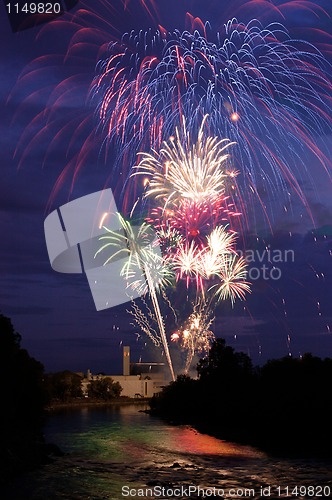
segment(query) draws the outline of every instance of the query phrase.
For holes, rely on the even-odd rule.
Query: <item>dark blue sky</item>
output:
[[[1,67],[0,71],[1,143],[0,221],[1,241],[0,246],[1,312],[11,318],[29,352],[44,364],[47,371],[66,369],[118,372],[122,343],[131,345],[134,358],[146,361],[159,358],[160,352],[152,347],[147,338],[137,340],[124,307],[97,312],[85,276],[60,274],[52,271],[46,249],[43,224],[48,211],[53,188],[66,163],[67,138],[62,136],[52,147],[45,159],[45,152],[55,129],[50,125],[45,134],[32,141],[41,130],[34,117],[44,108],[46,93],[40,89],[55,86],[71,73],[82,73],[75,100],[61,100],[57,112],[65,118],[70,110],[81,118],[88,114],[84,103],[88,86],[94,75],[94,60],[87,48],[87,60],[77,59],[75,68],[63,67],[55,55],[62,52],[66,44],[68,28],[49,30],[36,40],[39,28],[13,33],[5,15],[5,6],[0,4]],[[226,303],[219,306],[214,326],[215,335],[224,337],[231,345],[251,355],[255,363],[290,353],[296,356],[308,351],[321,356],[332,356],[332,189],[315,158],[306,158],[315,184],[302,186],[316,222],[315,229],[306,210],[297,202],[286,211],[274,200],[273,235],[263,225],[251,228],[255,234],[249,246],[261,257],[259,280],[253,272],[252,292],[245,303],[238,303],[233,310]],[[232,2],[232,10],[226,10],[221,1],[194,2],[175,0],[171,2],[159,2],[160,23],[168,29],[183,28],[186,9],[217,27],[234,15],[245,22],[252,17],[280,21],[280,15],[271,6],[283,3],[276,0],[265,10],[262,2]],[[120,176],[98,159],[98,142],[71,188],[71,174],[62,184],[52,201],[53,209],[71,199],[100,190]],[[314,42],[327,41],[326,37],[310,28],[324,29],[332,37],[332,20],[321,12],[319,18],[309,10],[296,10],[287,2],[283,21],[293,32]],[[140,9],[122,11],[118,1],[109,27],[114,38],[131,27],[148,27],[153,21]],[[263,250],[267,246],[284,254],[292,249],[294,258],[272,264],[281,269],[280,279],[262,278],[262,265],[266,264],[269,274],[272,268]],[[36,66],[36,71],[17,85],[17,79],[31,61],[44,54],[48,54],[47,71],[41,70],[43,59]],[[21,164],[22,150],[14,159],[14,152],[27,125],[31,147]],[[319,138],[322,148],[331,158],[332,148],[331,137],[327,135]],[[329,1],[312,2],[332,10]]]

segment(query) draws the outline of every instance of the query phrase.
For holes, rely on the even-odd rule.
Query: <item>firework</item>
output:
[[[236,237],[234,233],[227,231],[227,227],[223,226],[216,226],[207,238],[208,245],[211,255],[218,257],[220,255],[231,253],[233,250]]]
[[[186,243],[179,244],[176,252],[171,254],[168,259],[178,280],[185,279],[188,288],[191,282],[195,281],[197,290],[201,293],[204,299],[207,292],[213,291],[213,297],[219,301],[230,299],[232,304],[238,299],[244,300],[246,293],[250,293],[250,288],[249,284],[246,280],[246,262],[244,258],[237,255],[235,248],[235,234],[228,232],[226,227],[218,226],[207,237],[206,245],[198,247],[193,240],[190,244]],[[211,281],[215,282],[211,287]]]
[[[149,180],[145,194],[148,197],[152,197],[157,200],[163,200],[165,209],[168,205],[179,206],[179,200],[190,201],[198,205],[204,202],[212,202],[224,194],[226,171],[224,165],[229,156],[225,151],[232,143],[226,139],[220,139],[216,137],[210,137],[204,134],[204,126],[207,116],[205,116],[200,126],[196,143],[192,142],[192,134],[187,131],[185,119],[183,120],[181,129],[176,128],[176,138],[172,137],[169,142],[165,142],[159,152],[155,151],[151,154],[141,153],[142,158],[136,168],[138,174],[147,176]]]
[[[198,245],[206,243],[206,236],[210,234],[211,230],[220,224],[229,225],[233,228],[241,226],[240,212],[234,210],[233,204],[229,203],[227,197],[217,198],[213,203],[201,202],[203,203],[196,203],[183,199],[175,209],[165,208],[161,205],[150,208],[149,213],[146,219],[156,230],[160,236],[161,241],[166,241],[172,243],[173,249],[181,240],[185,240],[190,243],[193,239]],[[169,237],[165,240],[164,235],[169,233]]]
[[[225,300],[229,298],[233,305],[237,298],[243,300],[246,293],[250,293],[250,288],[249,284],[246,280],[247,271],[246,270],[246,260],[242,257],[237,257],[237,255],[229,255],[222,259],[221,260],[221,265],[220,269],[216,274],[220,281],[216,284],[212,285],[209,290],[214,290],[215,296],[219,300]]]
[[[156,347],[161,347],[163,343],[158,329],[153,328],[152,324],[157,323],[156,317],[144,300],[145,307],[147,311],[148,316],[145,314],[135,301],[132,301],[132,305],[131,309],[127,309],[127,313],[133,317],[133,326],[138,326],[141,331],[147,335]]]
[[[150,297],[153,305],[153,312],[145,302],[147,315],[134,303],[130,313],[139,329],[148,335],[156,346],[163,345],[173,380],[174,373],[167,341],[165,326],[156,290],[163,290],[168,286],[184,281],[188,291],[195,283],[196,297],[192,312],[178,329],[181,348],[186,351],[185,372],[189,370],[194,355],[204,352],[213,336],[210,330],[213,302],[230,299],[233,305],[235,298],[243,299],[250,286],[245,280],[245,262],[237,257],[235,250],[236,234],[222,221],[233,212],[228,208],[227,184],[225,180],[233,170],[227,170],[224,164],[228,157],[224,150],[229,141],[210,137],[204,134],[205,116],[199,129],[196,142],[192,141],[192,134],[186,130],[185,120],[181,132],[178,128],[169,148],[167,144],[160,152],[144,156],[132,175],[149,176],[144,197],[152,202],[162,202],[162,221],[152,219],[158,212],[151,211],[148,219],[155,227],[156,233],[146,221],[136,227],[119,215],[122,231],[118,232],[106,229],[107,233],[100,237],[102,245],[96,254],[107,251],[111,254],[105,261],[105,265],[112,259],[118,258],[124,253],[128,257],[121,271],[129,287]],[[174,313],[176,324],[180,321],[171,302],[167,298],[166,303]],[[197,230],[193,231],[191,224],[193,215]],[[163,251],[156,252],[158,244]],[[180,220],[175,214],[181,213]],[[158,330],[152,325],[157,324]]]
[[[171,256],[168,260],[172,263],[172,266],[177,275],[177,279],[185,278],[187,286],[188,287],[191,280],[194,279],[196,283],[198,289],[203,290],[200,269],[200,264],[201,254],[203,251],[198,248],[193,240],[190,244],[184,243],[179,244],[176,253]]]
[[[122,220],[124,235],[111,232],[106,235],[100,253],[116,249],[107,260],[115,258],[122,252],[129,258],[121,273],[130,286],[149,295],[154,306],[145,315],[134,308],[135,322],[159,345],[163,345],[173,378],[172,366],[157,291],[171,284],[173,272],[178,282],[184,280],[188,289],[195,282],[195,292],[204,302],[243,299],[250,290],[246,281],[245,262],[236,255],[232,220],[242,212],[246,220],[254,213],[258,202],[268,219],[271,212],[265,200],[283,202],[292,191],[307,205],[301,186],[307,179],[314,186],[306,161],[313,154],[326,170],[330,164],[320,149],[318,137],[331,132],[331,68],[317,48],[303,40],[293,40],[282,24],[262,24],[255,20],[246,24],[230,19],[220,31],[214,31],[194,16],[188,14],[189,30],[143,29],[124,34],[117,24],[124,11],[117,6],[130,10],[137,3],[150,20],[157,17],[156,3],[152,0],[108,2],[104,0],[97,6],[105,15],[79,10],[66,26],[75,31],[65,51],[66,57],[52,55],[49,63],[42,57],[25,71],[20,79],[22,85],[38,74],[38,80],[45,83],[46,104],[27,128],[17,149],[23,160],[30,148],[49,141],[44,161],[61,140],[65,140],[66,159],[71,158],[55,185],[56,191],[67,177],[71,177],[71,190],[81,166],[88,163],[97,136],[99,154],[112,169],[105,183],[113,182],[115,169],[121,167],[121,187],[131,210],[142,190],[138,175],[131,176],[137,153],[142,150],[136,175],[141,168],[148,221],[154,225],[162,250],[162,256],[154,254],[145,223],[136,230]],[[83,57],[85,72],[87,51],[93,44],[100,59],[90,90],[91,107],[84,108],[87,91],[92,79],[91,67],[82,77],[82,63],[76,53]],[[283,8],[304,6],[309,12],[314,4],[309,1],[262,1],[261,4],[279,14]],[[59,67],[64,62],[64,80],[55,87],[40,76],[50,74],[51,65]],[[228,147],[233,144],[236,171],[229,166]],[[104,31],[88,23],[87,18],[103,25]],[[33,93],[25,99],[27,105],[36,102]],[[198,316],[193,316],[186,327],[198,321]],[[106,19],[111,13],[113,26],[108,25]],[[149,326],[149,320],[157,323],[156,330]],[[149,202],[159,204],[150,209]],[[51,24],[65,26],[65,22]],[[251,6],[257,2],[244,2]]]
[[[156,237],[153,242],[153,232],[149,226],[145,223],[141,224],[136,231],[129,221],[124,219],[119,213],[118,215],[123,233],[119,233],[106,228],[108,234],[100,237],[104,244],[96,251],[96,255],[115,246],[119,248],[116,252],[111,254],[104,262],[105,265],[120,254],[125,253],[128,257],[126,262],[121,271],[121,275],[125,277],[127,281],[135,289],[139,288],[143,291],[148,292],[152,302],[159,330],[159,336],[161,340],[170,371],[173,381],[175,377],[167,340],[164,323],[160,308],[156,291],[156,287],[160,287],[169,282],[170,273],[165,268],[160,266],[160,257],[155,246]],[[141,313],[137,314],[137,307],[134,314],[137,319],[137,323],[142,327],[143,331],[147,331],[147,322],[145,316]],[[137,269],[141,271],[139,279],[137,276]],[[156,336],[150,333],[149,336],[156,339]]]
[[[212,312],[213,302],[230,299],[233,305],[235,299],[244,299],[246,292],[250,292],[249,283],[245,281],[246,273],[244,259],[237,257],[235,250],[235,234],[229,231],[227,226],[217,226],[206,236],[205,243],[199,245],[193,240],[189,243],[178,231],[170,230],[156,234],[146,222],[134,227],[130,222],[119,215],[121,231],[115,231],[105,228],[107,233],[99,238],[102,243],[96,254],[108,252],[105,264],[125,254],[127,258],[121,272],[128,286],[142,294],[150,297],[153,309],[143,300],[147,314],[142,311],[134,301],[129,312],[134,317],[134,322],[152,341],[155,345],[163,347],[173,381],[175,377],[166,334],[165,325],[156,290],[161,290],[163,298],[173,312],[176,323],[180,322],[173,306],[166,295],[165,288],[174,284],[174,275],[177,282],[184,280],[188,289],[195,280],[196,300],[192,312],[170,340],[179,340],[179,344],[186,353],[185,372],[189,370],[194,355],[207,350],[214,335],[209,329],[212,322]],[[163,256],[157,245],[163,237],[165,254]],[[157,330],[153,325],[157,324]]]
[[[235,246],[236,235],[232,232],[228,231],[226,226],[216,226],[207,237],[207,245],[204,252],[201,252],[199,266],[201,275],[207,279],[208,279],[215,275],[219,276],[220,271],[223,267],[226,258],[230,255],[236,255]]]
[[[197,132],[203,116],[207,114],[211,137],[227,137],[236,144],[237,169],[241,174],[241,205],[238,209],[247,225],[252,225],[256,210],[263,211],[268,221],[274,214],[267,201],[271,200],[283,206],[294,192],[310,210],[301,187],[306,180],[314,187],[314,180],[307,165],[308,156],[314,155],[325,169],[329,170],[330,160],[324,156],[318,137],[331,132],[331,67],[318,48],[329,53],[329,40],[325,43],[323,31],[316,30],[317,47],[301,39],[292,39],[286,27],[274,21],[292,22],[295,16],[287,17],[287,13],[305,11],[317,27],[325,11],[311,1],[261,0],[259,10],[264,25],[256,20],[241,22],[258,15],[256,2],[240,0],[233,2],[231,8],[220,9],[220,19],[208,18],[214,2],[204,4],[205,23],[196,17],[202,13],[197,4],[191,6],[195,11],[185,16],[185,3],[176,2],[176,12],[152,1],[133,2],[125,0],[103,1],[93,5],[82,0],[82,7],[73,14],[44,26],[39,36],[42,41],[50,29],[59,27],[64,44],[63,53],[38,58],[24,70],[13,93],[13,100],[23,91],[23,112],[31,99],[34,104],[39,89],[46,96],[35,117],[26,127],[15,152],[22,162],[33,149],[43,142],[45,164],[55,149],[59,152],[59,140],[64,145],[66,166],[54,186],[54,194],[69,180],[71,190],[79,170],[99,156],[114,170],[120,167],[122,175],[115,186],[114,178],[106,175],[102,182],[122,190],[123,200],[127,210],[136,199],[141,186],[130,185],[123,190],[138,151],[158,150],[186,117],[188,130]],[[177,31],[160,27],[175,17],[179,23]],[[61,69],[60,80],[49,81],[50,74],[54,75],[54,67]],[[124,33],[133,20],[141,29]],[[29,94],[31,79],[36,81],[36,88]],[[93,79],[96,59],[100,59]],[[218,32],[212,25],[224,26]],[[146,30],[146,25],[159,27]]]
[[[184,372],[188,374],[194,355],[205,353],[209,350],[211,344],[215,337],[210,327],[214,319],[212,314],[206,303],[200,299],[194,306],[193,311],[182,327],[172,334],[171,339],[173,342],[177,342],[186,353],[186,358]]]
[[[221,301],[230,300],[233,306],[235,299],[244,299],[246,292],[250,292],[249,284],[246,280],[246,262],[238,256],[235,249],[236,234],[229,224],[235,215],[240,215],[230,198],[228,192],[238,173],[231,166],[231,159],[225,151],[231,143],[227,140],[209,136],[205,131],[206,115],[201,122],[195,141],[195,133],[188,130],[184,118],[181,128],[176,128],[175,135],[163,143],[160,151],[153,150],[148,154],[140,153],[141,160],[134,169],[133,176],[141,175],[146,179],[143,199],[149,201],[149,209],[154,202],[159,205],[150,209],[148,219],[161,237],[164,260],[176,275],[176,283],[184,281],[187,289],[187,300],[189,300],[189,291],[194,287],[196,295],[192,312],[172,336],[171,340],[176,341],[187,353],[185,371],[188,371],[194,355],[200,352],[201,342],[212,337],[209,329],[211,310]]]
[[[185,118],[181,128],[176,128],[175,136],[164,142],[160,151],[153,151],[148,154],[140,153],[141,160],[133,169],[132,177],[143,176],[147,180],[144,193],[144,199],[160,203],[159,207],[152,207],[148,220],[159,231],[167,231],[171,228],[181,234],[192,254],[191,241],[206,243],[206,235],[210,234],[212,229],[221,222],[225,224],[240,214],[235,204],[237,201],[232,193],[237,172],[230,168],[229,154],[225,152],[232,143],[226,139],[221,140],[217,137],[210,137],[206,132],[205,127],[207,116],[202,119],[196,139],[194,132],[187,130]]]
[[[162,161],[167,156],[169,163],[163,163],[163,172],[159,170],[160,163],[156,155],[144,154],[141,163],[146,169],[145,174],[154,173],[150,181],[150,193],[160,197],[173,197],[179,194],[186,198],[197,201],[206,188],[212,194],[223,186],[223,174],[210,180],[207,166],[197,163],[197,183],[190,192],[182,184],[185,179],[177,177],[176,169],[172,168],[173,156],[179,159],[182,152],[177,140],[177,150],[171,143],[160,149],[164,140],[173,134],[174,127],[180,127],[185,116],[189,131],[198,131],[203,115],[209,114],[207,122],[211,137],[226,137],[237,144],[237,166],[241,173],[243,197],[253,196],[266,208],[259,193],[263,184],[266,195],[282,197],[286,189],[291,189],[306,204],[299,180],[306,176],[312,181],[304,159],[309,152],[315,155],[325,169],[328,162],[317,146],[315,136],[331,129],[330,113],[331,93],[330,67],[320,52],[309,43],[290,39],[286,29],[278,23],[264,28],[257,20],[245,25],[234,19],[227,22],[223,32],[212,33],[166,32],[162,31],[132,32],[110,46],[110,55],[100,66],[100,74],[96,79],[93,89],[94,95],[100,99],[99,114],[107,139],[125,145],[126,154],[130,151],[159,149]],[[215,142],[221,159],[226,152]],[[168,183],[172,179],[177,191],[170,191]],[[191,180],[192,170],[189,164],[186,176]],[[289,144],[287,152],[279,144]],[[183,162],[188,151],[183,151]],[[203,189],[202,177],[206,179]]]
[[[158,244],[159,240],[156,235],[151,226],[144,222],[137,226],[133,226],[130,221],[126,220],[119,213],[118,216],[122,230],[121,232],[116,232],[103,226],[107,233],[98,239],[104,243],[96,253],[96,255],[107,250],[111,250],[111,246],[119,249],[107,258],[104,265],[124,253],[127,257],[126,262],[121,270],[121,274],[125,279],[129,287],[137,291],[141,295],[145,295],[149,290],[148,282],[144,275],[148,274],[157,289],[159,290],[171,285],[174,275],[172,271],[164,262],[161,255]],[[142,267],[144,271],[142,276]]]

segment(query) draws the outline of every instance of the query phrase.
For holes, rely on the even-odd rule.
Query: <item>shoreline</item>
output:
[[[106,406],[127,405],[131,404],[136,405],[148,404],[151,398],[117,398],[108,401],[102,400],[75,400],[63,402],[61,401],[52,401],[45,409],[47,413],[50,413],[57,410],[62,409],[72,409],[100,407]]]

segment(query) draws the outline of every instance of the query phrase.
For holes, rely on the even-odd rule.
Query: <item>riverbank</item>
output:
[[[231,442],[235,445],[252,447],[261,452],[267,454],[272,457],[286,459],[313,459],[332,460],[332,449],[330,445],[330,436],[326,434],[325,439],[322,433],[317,429],[312,429],[311,433],[305,434],[303,427],[299,428],[299,435],[287,433],[283,424],[279,429],[275,427],[272,430],[268,423],[261,426],[255,425],[250,421],[247,425],[244,421],[242,426],[235,427],[228,422],[228,427],[221,422],[217,423],[210,415],[205,415],[204,419],[202,417],[174,414],[167,412],[165,413],[151,409],[146,411],[150,416],[163,421],[166,424],[176,427],[188,426],[199,433],[223,441]]]
[[[14,439],[13,435],[13,445],[8,456],[4,455],[0,458],[2,465],[2,473],[0,476],[0,485],[2,486],[30,471],[40,468],[51,463],[56,459],[60,457],[64,457],[65,453],[58,445],[46,438],[42,432],[39,436],[35,436],[29,440],[21,438]],[[51,401],[45,409],[45,418],[44,427],[47,426],[49,417],[59,414],[77,412],[86,408],[93,410],[100,408],[108,408],[120,406],[137,406],[139,411],[139,406],[148,405],[150,400],[149,398],[134,398],[120,397],[108,401],[102,400],[83,398],[76,398],[64,402],[55,400]]]
[[[151,403],[152,414],[169,422],[191,425],[199,431],[220,439],[252,446],[279,457],[332,458],[332,433],[331,429],[332,405],[328,385],[332,375],[332,360],[328,358],[322,360],[309,354],[300,359],[284,358],[267,362],[263,367],[253,368],[249,358],[242,353],[237,353],[231,348],[226,346],[223,339],[218,339],[212,346],[208,357],[198,364],[198,379],[193,379],[184,375],[179,376],[176,381],[165,387],[158,397],[152,398]]]
[[[274,498],[290,496],[301,485],[302,489],[318,497],[320,493],[329,499],[332,490],[331,461],[277,459],[256,449],[213,438],[198,432],[186,425],[168,425],[158,418],[151,418],[145,413],[139,411],[139,405],[122,404],[71,411],[63,411],[51,414],[45,430],[47,441],[53,442],[66,452],[64,456],[45,466],[21,477],[9,488],[1,490],[2,497],[8,500],[35,500],[39,499],[62,500],[80,500],[90,498],[96,500],[118,500],[124,497],[124,493],[131,491],[130,497],[149,499],[161,497],[162,488],[169,491],[165,498],[180,498],[201,498],[197,491],[193,493],[194,487],[206,490],[206,497],[214,498],[212,491],[217,487],[217,497],[229,500],[236,498],[254,498],[258,500],[266,496]],[[192,494],[187,493],[190,486]],[[144,495],[147,491],[155,493]]]
[[[149,404],[151,399],[149,398],[133,398],[121,397],[119,398],[115,398],[107,401],[99,399],[82,398],[77,398],[66,401],[60,401],[54,400],[50,402],[46,409],[47,412],[52,412],[63,409],[70,409],[92,408],[112,406],[119,405],[136,405]]]

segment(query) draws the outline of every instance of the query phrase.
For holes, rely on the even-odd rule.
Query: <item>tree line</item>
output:
[[[49,401],[69,402],[87,397],[93,400],[109,401],[120,397],[122,390],[122,388],[119,382],[114,382],[112,378],[103,376],[90,380],[87,385],[86,391],[83,392],[82,384],[83,376],[74,372],[67,370],[46,374],[45,379],[45,389],[47,393]]]
[[[246,354],[236,352],[221,339],[216,339],[207,356],[198,362],[196,379],[182,375],[163,389],[160,395],[151,399],[151,412],[176,423],[184,423],[193,425],[200,430],[221,438],[259,446],[260,448],[280,454],[317,455],[332,455],[332,398],[330,388],[332,377],[332,362],[331,358],[321,359],[306,353],[301,360],[289,357],[270,361],[261,367],[254,367]],[[82,388],[82,378],[79,374],[68,371],[46,374],[43,365],[21,347],[21,336],[15,330],[9,318],[0,313],[0,369],[2,384],[2,409],[0,413],[0,486],[13,474],[49,460],[50,455],[56,452],[45,443],[43,432],[46,415],[46,409],[53,399],[64,402],[83,397]],[[87,389],[89,398],[107,401],[120,396],[122,388],[109,377],[100,377],[89,382]]]
[[[269,361],[263,367],[254,367],[250,359],[246,354],[236,352],[221,339],[217,339],[213,344],[207,356],[199,361],[197,368],[197,380],[183,374],[163,389],[162,393],[151,400],[151,412],[174,422],[194,425],[198,429],[221,438],[258,446],[263,449],[276,454],[307,456],[318,455],[332,455],[332,399],[330,386],[332,379],[332,358],[322,359],[306,353],[302,358],[287,357]]]
[[[44,368],[42,364],[30,356],[26,349],[21,348],[21,336],[15,330],[9,318],[0,313],[0,370],[2,385],[1,398],[2,402],[0,416],[0,440],[1,444],[0,461],[0,485],[10,478],[14,474],[43,462],[46,458],[47,453],[43,433],[43,428],[45,417],[44,409],[47,403],[47,397],[44,384]]]
[[[27,350],[21,347],[21,336],[14,328],[11,319],[0,313],[0,355],[1,397],[2,402],[0,414],[0,486],[21,472],[49,461],[54,454],[61,453],[56,447],[45,442],[43,430],[47,414],[46,409],[53,400],[65,402],[84,397],[82,390],[82,377],[74,372],[66,371],[46,375],[44,365],[30,356]],[[91,380],[87,387],[88,396],[93,399],[107,401],[120,396],[122,388],[119,383],[114,383],[111,378],[107,377],[96,380]]]

